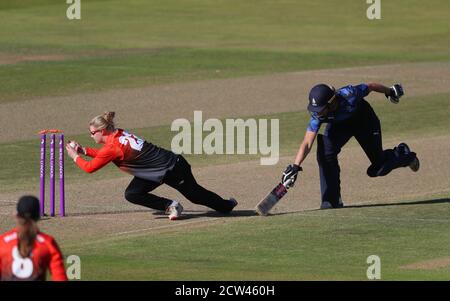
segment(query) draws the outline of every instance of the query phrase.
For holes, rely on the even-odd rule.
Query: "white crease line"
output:
[[[115,211],[122,210],[133,210],[134,207],[122,208],[124,207],[117,207],[101,205],[87,205],[79,204],[81,205],[76,205],[77,209],[78,207],[89,208],[98,208],[107,209]]]
[[[221,218],[208,218],[208,219],[200,221],[186,222],[182,223],[163,226],[153,227],[149,228],[123,232],[107,235],[110,237],[109,238],[101,240],[90,241],[82,244],[76,244],[68,245],[64,246],[64,249],[70,249],[70,250],[91,245],[93,245],[101,243],[105,243],[114,241],[118,239],[124,239],[118,236],[120,235],[129,234],[139,232],[144,232],[150,230],[155,230],[167,228],[174,228],[179,226],[183,226],[189,224],[195,224],[206,223],[218,220]],[[135,235],[137,236],[133,236],[133,237],[137,237],[140,235]],[[144,234],[139,234],[142,235]]]
[[[105,208],[105,206],[97,205],[77,205],[77,207],[90,208]]]
[[[16,204],[16,201],[10,200],[0,200],[0,203],[15,204]]]
[[[417,202],[425,202],[428,200],[410,200],[416,198],[431,197],[431,195],[438,195],[438,196],[445,193],[450,192],[450,187],[449,189],[445,189],[430,191],[425,192],[421,194],[411,194],[403,196],[400,200],[398,198],[388,199],[384,200],[384,202],[379,202],[379,203],[372,201],[353,203],[349,204],[349,206],[357,206],[369,204],[374,205],[391,205],[391,204],[392,203],[385,203],[387,202],[394,201],[392,205],[397,205],[401,204],[402,205],[421,205],[419,204],[414,204]],[[443,194],[442,198],[446,198],[445,194],[444,196]]]
[[[112,218],[103,217],[89,216],[89,219],[100,220],[112,221],[116,221],[118,219],[111,217]],[[78,217],[79,216],[75,217],[71,217],[71,218],[76,219],[81,219],[88,218],[88,216]]]
[[[152,230],[157,230],[162,229],[175,227],[179,226],[183,226],[189,224],[193,224],[206,222],[218,220],[220,218],[210,218],[212,219],[203,220],[199,221],[185,222],[178,224],[165,225],[165,226],[152,227],[148,228],[135,230],[122,232],[111,234],[108,236],[116,236],[134,233],[142,232]]]

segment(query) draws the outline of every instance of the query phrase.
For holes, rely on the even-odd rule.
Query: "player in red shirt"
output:
[[[39,200],[32,196],[24,196],[19,199],[17,207],[17,227],[1,235],[0,236],[0,280],[13,281],[23,280],[28,281],[46,280],[47,269],[49,270],[53,281],[68,281],[64,267],[63,257],[56,242],[53,237],[39,231],[37,224],[36,224],[40,217]]]
[[[170,220],[175,220],[179,218],[183,210],[182,205],[176,201],[157,196],[149,192],[161,185],[166,184],[176,189],[193,203],[203,205],[222,213],[230,213],[238,203],[232,198],[227,200],[199,185],[192,174],[191,167],[184,157],[150,143],[122,129],[115,128],[114,121],[115,112],[107,112],[96,117],[91,120],[89,129],[91,136],[97,144],[105,144],[99,149],[84,147],[74,141],[67,144],[66,149],[68,154],[80,168],[86,172],[91,173],[112,162],[122,170],[134,176],[125,193],[125,198],[132,203],[158,210],[167,211]],[[81,154],[94,158],[89,161],[82,158]]]

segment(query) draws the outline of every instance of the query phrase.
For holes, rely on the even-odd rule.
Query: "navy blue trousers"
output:
[[[320,133],[317,137],[317,159],[319,167],[320,178],[321,196],[322,202],[327,201],[331,203],[333,207],[337,207],[341,196],[340,179],[340,168],[338,160],[338,155],[345,144],[353,137],[358,141],[371,163],[367,170],[367,174],[372,177],[384,176],[388,174],[394,169],[407,166],[414,160],[416,154],[412,152],[406,155],[396,147],[392,149],[383,150],[382,143],[381,125],[379,120],[373,109],[367,101],[362,100],[358,110],[353,117],[343,122],[328,123],[323,136]]]

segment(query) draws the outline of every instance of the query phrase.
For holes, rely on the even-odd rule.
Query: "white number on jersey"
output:
[[[27,258],[22,258],[19,253],[18,248],[17,246],[13,248],[12,252],[12,256],[14,260],[12,266],[12,274],[21,279],[26,279],[30,277],[32,275],[33,271],[33,263],[31,259]]]
[[[124,145],[126,145],[129,143],[131,148],[138,151],[141,151],[145,141],[136,136],[124,131],[122,136],[120,137],[119,138],[119,142]]]

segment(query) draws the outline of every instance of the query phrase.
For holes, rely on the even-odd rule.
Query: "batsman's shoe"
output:
[[[239,203],[235,200],[237,199],[231,198],[229,200],[231,203],[231,208],[230,213],[238,204]]]
[[[182,205],[175,201],[173,201],[173,203],[169,206],[167,207],[166,212],[166,213],[170,215],[168,216],[170,220],[175,220],[179,219],[183,211],[183,209]]]
[[[325,201],[321,203],[320,209],[324,210],[325,209],[332,209],[333,207],[331,203],[327,201]]]
[[[411,152],[410,148],[409,147],[406,143],[400,143],[397,147],[399,150],[403,152],[403,154],[408,155],[414,155],[414,158],[409,165],[408,165],[413,172],[417,172],[419,170],[420,166],[420,162],[415,153]]]
[[[230,198],[228,201],[230,205],[226,210],[220,210],[219,212],[227,214],[231,212],[238,204],[238,203],[234,198]]]
[[[418,156],[416,156],[413,161],[409,164],[410,169],[414,172],[417,172],[419,170],[420,166],[420,162],[418,158],[416,157]]]
[[[408,145],[407,144],[402,142],[403,143],[401,143],[396,147],[398,151],[399,152],[400,152],[405,155],[407,155],[411,153],[411,151]]]
[[[339,198],[339,202],[338,202],[337,206],[333,206],[331,202],[325,201],[321,203],[321,205],[320,209],[330,209],[339,208],[343,208],[344,206],[343,202],[341,198]]]

